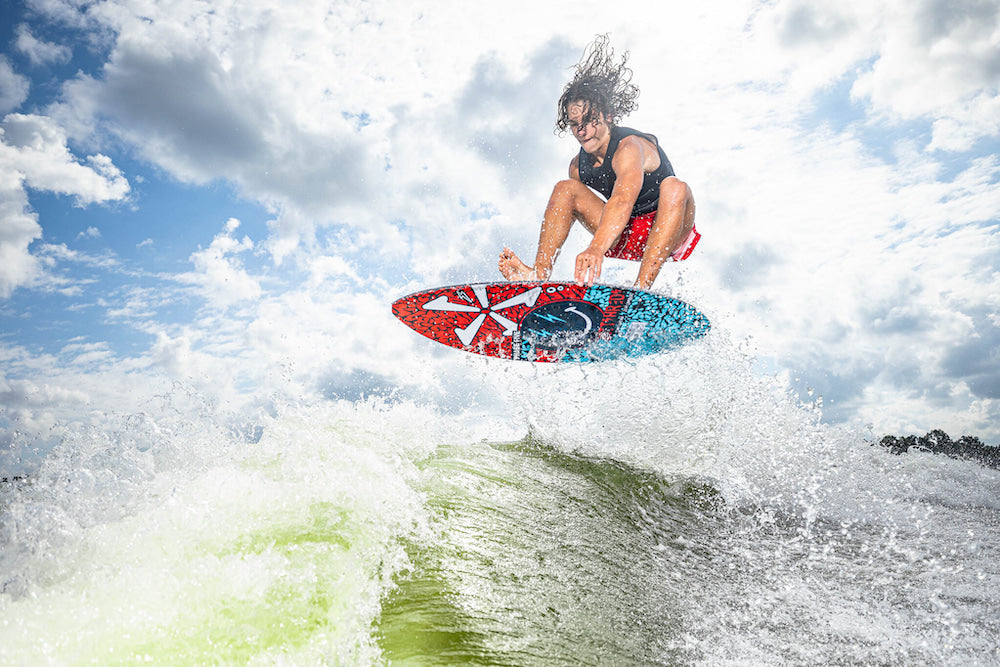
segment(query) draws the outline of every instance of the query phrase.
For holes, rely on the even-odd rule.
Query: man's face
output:
[[[569,121],[569,126],[574,136],[586,152],[591,153],[598,150],[610,133],[610,129],[606,115],[598,113],[591,119],[587,120],[590,109],[590,103],[581,101],[568,104],[567,109],[567,114]]]

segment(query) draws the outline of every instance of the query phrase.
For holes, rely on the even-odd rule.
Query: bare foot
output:
[[[515,255],[513,251],[505,247],[499,258],[498,267],[502,275],[509,281],[533,281],[538,280],[537,275],[533,267],[527,265]]]

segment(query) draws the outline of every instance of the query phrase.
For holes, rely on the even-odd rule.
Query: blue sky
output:
[[[976,0],[845,2],[827,8],[802,0],[663,3],[641,27],[628,17],[649,14],[649,3],[625,3],[611,16],[599,3],[507,3],[503,12],[456,2],[247,2],[30,0],[3,4],[0,45],[0,471],[16,472],[72,423],[100,424],[107,414],[137,411],[163,388],[183,383],[233,413],[262,408],[281,392],[296,397],[355,397],[379,389],[455,403],[473,381],[452,352],[433,348],[391,320],[387,305],[397,296],[434,285],[495,278],[496,255],[505,244],[530,257],[547,195],[577,149],[572,139],[552,133],[556,101],[569,69],[595,34],[607,32],[618,51],[629,50],[641,104],[625,124],[658,134],[677,172],[694,190],[703,242],[691,261],[665,269],[657,286],[695,302],[734,341],[752,341],[762,372],[783,374],[794,391],[820,393],[827,421],[897,433],[943,428],[1000,442],[1000,6]],[[573,235],[555,275],[568,278],[568,257],[587,240]],[[635,267],[612,264],[610,278],[629,282]]]

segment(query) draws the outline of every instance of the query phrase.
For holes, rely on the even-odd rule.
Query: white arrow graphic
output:
[[[436,311],[461,312],[477,312],[481,313],[466,328],[455,328],[455,333],[464,346],[469,346],[475,338],[486,318],[487,313],[482,311],[488,310],[491,318],[505,328],[501,335],[511,336],[518,326],[515,322],[495,312],[519,305],[533,306],[541,293],[541,287],[536,287],[509,298],[498,304],[490,306],[486,285],[472,285],[473,291],[482,308],[460,303],[451,302],[446,296],[442,295],[424,304],[422,309]]]
[[[522,305],[533,306],[541,292],[541,287],[537,287],[510,298],[492,307],[492,310],[502,310],[515,305]]]
[[[471,286],[475,295],[483,308],[486,309],[490,307],[489,304],[488,293],[485,285],[480,284]]]
[[[492,311],[489,316],[502,326],[505,328],[501,335],[507,336],[511,336],[517,327],[516,323]]]
[[[455,332],[460,341],[466,346],[469,346],[474,339],[486,318],[486,313],[481,313],[465,328],[456,328]]]
[[[430,301],[423,305],[423,309],[427,310],[438,311],[463,312],[478,312],[482,309],[478,307],[465,304],[450,302],[446,296],[442,295]]]

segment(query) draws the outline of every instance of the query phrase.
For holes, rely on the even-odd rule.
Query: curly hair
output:
[[[564,88],[558,103],[556,127],[559,134],[564,133],[569,126],[568,107],[575,102],[586,102],[588,107],[583,122],[595,121],[600,113],[610,116],[612,124],[637,108],[638,87],[631,83],[632,70],[626,66],[630,54],[626,50],[617,66],[614,61],[614,51],[609,46],[609,38],[606,34],[598,36],[587,48],[581,60],[576,66],[573,78]]]

